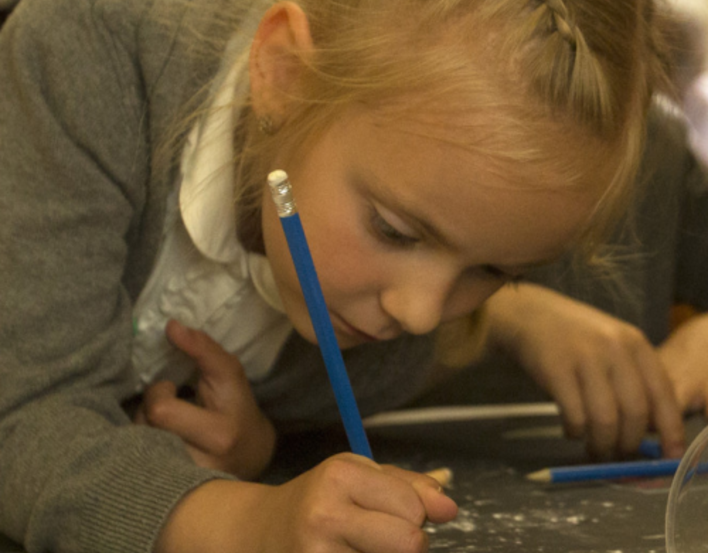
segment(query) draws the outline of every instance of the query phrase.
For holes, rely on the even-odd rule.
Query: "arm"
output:
[[[137,33],[139,10],[130,11],[128,3],[29,0],[21,4],[0,33],[0,205],[0,420],[0,532],[23,544],[28,551],[149,551],[171,509],[187,491],[224,474],[195,467],[179,438],[157,429],[132,425],[119,404],[137,390],[130,369],[132,299],[136,290],[125,283],[136,274],[126,269],[134,260],[149,268],[144,252],[152,248],[143,229],[161,221],[146,217],[149,192],[149,119],[145,114],[144,77],[131,44],[120,37]]]
[[[488,301],[491,344],[495,346],[510,349],[531,376],[559,403],[567,435],[586,438],[591,453],[602,456],[613,453],[628,454],[635,452],[649,426],[657,427],[666,456],[679,456],[683,450],[683,431],[681,418],[659,355],[638,329],[590,306],[538,285],[522,284],[503,289]]]

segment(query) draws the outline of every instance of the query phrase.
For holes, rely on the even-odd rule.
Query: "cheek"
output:
[[[313,221],[305,228],[313,257],[322,285],[326,295],[333,296],[343,292],[350,293],[360,293],[374,286],[377,280],[376,273],[381,265],[381,261],[375,249],[370,246],[358,227],[353,221],[342,218],[328,218]]]
[[[326,301],[334,307],[339,308],[376,291],[380,280],[377,275],[382,264],[376,251],[367,244],[366,237],[360,236],[358,227],[352,221],[345,218],[314,216],[315,214],[305,211],[301,216],[305,233],[316,270]],[[268,206],[263,209],[263,234],[267,254],[279,292],[287,310],[292,318],[293,310],[302,308],[304,301],[285,236],[275,209]]]
[[[462,283],[452,291],[448,299],[444,319],[447,321],[468,315],[480,307],[484,302],[505,284],[497,279],[486,279],[482,278],[471,282]]]

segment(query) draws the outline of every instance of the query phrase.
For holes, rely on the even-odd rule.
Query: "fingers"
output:
[[[580,385],[586,412],[586,435],[588,451],[594,458],[608,458],[617,451],[619,430],[619,409],[612,384],[607,370],[603,365],[598,366],[593,363],[589,369],[580,373]]]
[[[207,457],[201,450],[205,448],[204,440],[208,441],[208,433],[203,432],[203,428],[214,428],[213,414],[206,411],[178,398],[175,384],[169,381],[160,381],[147,388],[144,394],[142,403],[134,418],[135,424],[145,424],[168,431],[178,436],[185,441],[190,454],[198,465],[207,466],[202,463]]]
[[[615,352],[609,359],[597,358],[585,361],[572,371],[562,371],[549,390],[559,405],[563,418],[566,435],[571,438],[586,438],[589,453],[594,457],[601,459],[616,455],[626,456],[636,452],[649,426],[650,421],[654,422],[662,437],[667,452],[680,450],[683,439],[683,426],[679,411],[657,357],[650,348],[640,348],[637,359],[625,351]]]
[[[388,473],[379,469],[363,471],[356,475],[357,486],[352,486],[350,497],[355,504],[366,510],[382,512],[407,521],[412,524],[419,527],[425,522],[427,513],[423,504],[414,488],[409,482],[397,477],[393,477]],[[345,472],[347,469],[334,466],[329,470],[339,472],[335,478],[351,479]]]
[[[675,381],[672,383],[676,399],[682,412],[689,414],[699,412],[705,408],[708,413],[708,404],[705,399],[708,399],[708,387],[702,390],[699,386],[693,387],[689,379]]]
[[[435,523],[440,523],[447,522],[454,519],[457,515],[458,508],[455,502],[444,493],[443,488],[440,481],[430,474],[421,474],[391,466],[387,466],[383,468],[386,473],[395,476],[411,485],[422,502],[428,520]],[[433,473],[448,480],[452,477],[449,469],[442,469]]]
[[[228,380],[243,376],[243,369],[236,357],[229,354],[206,333],[189,328],[174,320],[170,320],[166,327],[166,334],[169,340],[179,349],[195,360],[203,377],[207,379]]]
[[[259,409],[244,370],[237,357],[228,353],[206,333],[186,327],[173,320],[167,324],[166,332],[169,339],[180,349],[195,360],[200,375],[197,393],[199,404],[209,410],[230,416],[231,418],[246,421],[259,416]]]
[[[227,420],[218,413],[204,409],[189,402],[177,398],[173,382],[159,382],[149,387],[145,392],[143,409],[147,423],[158,428],[174,433],[187,442],[203,450],[212,451],[222,449],[218,438],[226,432]]]
[[[596,366],[590,371],[583,371],[581,383],[588,424],[587,432],[588,448],[592,455],[603,459],[614,453],[624,457],[635,453],[652,422],[660,436],[665,456],[680,456],[684,449],[684,431],[681,413],[657,354],[650,345],[641,343],[630,353],[616,351],[609,366]]]
[[[165,333],[171,343],[191,357],[195,359],[200,358],[205,346],[210,340],[206,334],[194,330],[171,318],[168,322],[165,328]]]
[[[350,454],[341,454],[329,459],[312,471],[316,474],[315,485],[319,491],[307,502],[312,509],[305,508],[303,521],[305,526],[316,532],[329,536],[342,536],[349,550],[386,553],[397,552],[428,551],[428,536],[421,528],[427,520],[449,521],[456,515],[457,508],[453,501],[441,493],[439,483],[431,477],[391,466],[380,466],[368,459]],[[336,506],[347,505],[344,511]],[[322,509],[323,503],[328,505],[326,509]]]
[[[650,345],[642,339],[638,343],[638,348],[635,352],[622,350],[615,353],[615,362],[610,370],[609,379],[617,405],[617,419],[616,450],[621,456],[625,456],[636,453],[649,425],[650,411],[653,401],[648,391],[646,378],[655,378],[656,366],[650,367],[645,365],[652,362],[656,365],[656,359],[651,355],[653,351]]]
[[[641,351],[638,357],[638,366],[644,370],[643,381],[647,391],[650,404],[651,420],[661,439],[662,450],[665,457],[676,458],[681,457],[685,450],[685,433],[682,415],[682,411],[673,391],[671,383],[659,355],[653,349],[651,352]]]
[[[208,410],[176,397],[174,385],[169,382],[159,382],[146,390],[142,410],[142,421],[146,424],[173,433],[182,439],[190,456],[196,465],[203,467],[232,473],[244,479],[256,477],[268,463],[275,444],[275,436],[271,426],[265,426],[259,431],[257,437],[245,444],[244,429],[239,426],[239,421],[215,411]]]
[[[143,402],[140,410],[142,419],[145,424],[149,424],[153,426],[162,427],[162,422],[171,419],[170,414],[176,403],[181,402],[177,398],[177,389],[175,384],[170,381],[160,381],[148,387],[143,394]]]
[[[586,432],[587,420],[585,405],[581,390],[575,371],[563,371],[558,372],[556,379],[548,384],[548,391],[558,404],[562,417],[565,435],[569,438],[574,439],[579,439],[584,437]]]
[[[199,370],[199,378],[197,388],[197,405],[177,398],[172,384],[159,383],[148,388],[145,394],[142,408],[143,414],[135,419],[176,434],[184,441],[193,460],[200,466],[222,470],[247,479],[255,477],[268,465],[275,448],[276,436],[274,427],[261,410],[254,396],[244,370],[237,357],[228,353],[204,332],[191,329],[173,320],[166,325],[166,336],[175,346],[194,359]]]
[[[669,354],[656,349],[637,328],[622,323],[610,325],[584,342],[575,342],[575,356],[559,357],[566,365],[557,364],[546,387],[559,404],[568,436],[586,438],[589,452],[594,456],[603,458],[612,455],[627,456],[636,452],[649,427],[653,426],[660,434],[664,453],[668,456],[682,455],[684,447],[684,433],[681,413],[665,369],[663,358]],[[558,362],[550,358],[547,362]]]
[[[417,526],[421,526],[427,520],[434,522],[444,522],[454,519],[457,514],[457,504],[444,494],[438,481],[430,476],[410,471],[389,465],[381,466],[369,459],[351,454],[340,454],[329,459],[322,470],[326,470],[327,487],[334,489],[351,489],[350,497],[353,502],[363,509],[382,512],[401,518]]]
[[[375,553],[404,553],[428,551],[428,545],[429,539],[427,534],[421,527],[401,518],[372,511],[352,510],[351,520],[353,524],[349,524],[345,527],[344,538],[348,545],[355,551]],[[366,528],[366,531],[354,530]]]

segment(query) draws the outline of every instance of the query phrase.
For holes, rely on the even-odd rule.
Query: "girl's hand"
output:
[[[191,456],[197,465],[231,473],[243,479],[254,479],[268,466],[275,448],[276,434],[272,425],[259,408],[254,397],[242,366],[236,357],[229,354],[205,333],[188,328],[173,320],[166,327],[167,336],[174,345],[195,360],[200,372],[197,391],[198,405],[177,398],[175,385],[168,381],[155,383],[146,390],[142,405],[135,420],[174,433],[183,439]]]
[[[691,412],[702,411],[708,415],[708,315],[698,315],[675,330],[672,334],[659,348],[659,354],[666,368],[674,389],[679,405],[684,412]]]
[[[347,453],[333,457],[288,483],[276,487],[240,482],[212,481],[199,487],[183,499],[169,518],[158,542],[156,553],[222,553],[246,551],[257,553],[355,553],[419,553],[427,551],[428,537],[421,527],[427,520],[439,523],[452,520],[457,514],[457,505],[441,492],[439,484],[431,477],[391,467],[382,467],[366,458]]]
[[[559,404],[568,437],[586,438],[589,452],[594,456],[603,458],[618,454],[627,455],[636,452],[648,428],[653,426],[659,432],[665,457],[678,457],[684,452],[684,435],[681,415],[660,356],[653,346],[638,329],[597,309],[540,286],[523,284],[501,291],[489,300],[490,337],[497,346],[511,348],[531,375]]]

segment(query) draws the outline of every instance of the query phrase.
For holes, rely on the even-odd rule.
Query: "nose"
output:
[[[424,334],[432,331],[445,321],[471,312],[482,304],[485,299],[494,291],[489,284],[481,281],[460,283],[458,273],[438,268],[418,272],[384,289],[380,295],[381,306],[388,316],[396,320],[405,331],[412,334]]]
[[[387,288],[381,295],[381,305],[386,314],[398,322],[404,331],[413,334],[425,334],[435,329],[441,323],[443,306],[445,302],[439,291],[431,290],[419,285],[411,284],[406,286],[399,286]]]

